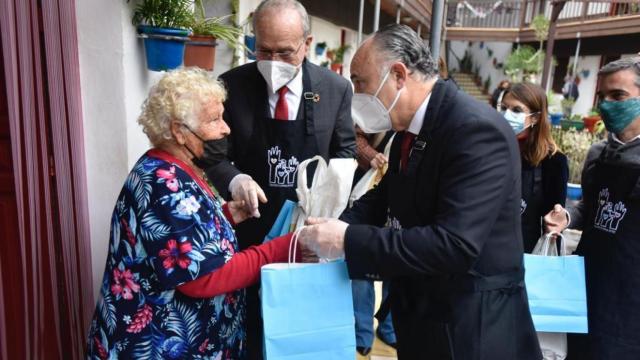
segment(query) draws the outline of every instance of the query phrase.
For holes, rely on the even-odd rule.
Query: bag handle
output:
[[[556,232],[549,232],[544,235],[544,238],[542,248],[542,253],[544,254],[548,254],[550,245],[552,241],[552,236],[556,234],[556,241],[559,237],[560,241],[560,256],[566,256],[567,254],[565,240],[564,236],[560,233]]]
[[[319,155],[317,155],[312,158],[306,160],[299,164],[298,168],[297,181],[297,186],[296,191],[299,200],[306,199],[307,195],[312,191],[308,186],[307,181],[307,169],[308,165],[314,162],[317,162],[317,166],[314,175],[313,179],[315,184],[315,179],[319,176],[320,172],[326,172],[327,165],[323,158]]]
[[[303,225],[295,231],[292,237],[289,245],[288,258],[288,263],[289,265],[293,263],[295,264],[297,252],[298,236],[299,234],[305,226]]]

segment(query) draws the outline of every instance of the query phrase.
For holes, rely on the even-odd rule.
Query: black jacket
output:
[[[522,220],[524,251],[530,254],[542,234],[541,218],[553,209],[555,204],[565,205],[567,193],[568,171],[568,161],[566,156],[560,152],[556,153],[543,159],[539,166],[541,175],[540,188],[540,193],[534,195],[540,198],[528,203],[537,205],[526,209],[535,212],[531,214],[526,213]],[[523,159],[522,164],[523,194],[523,199],[527,187],[525,179],[534,179],[536,168]]]
[[[355,279],[391,279],[391,309],[398,340],[399,359],[540,359],[541,355],[532,322],[522,278],[523,252],[520,224],[520,156],[513,132],[496,111],[465,94],[450,82],[440,80],[435,85],[427,108],[423,129],[430,127],[426,148],[412,180],[416,192],[390,185],[398,173],[399,149],[402,136],[396,137],[391,151],[389,169],[378,186],[367,193],[341,216],[350,224],[345,234],[345,254],[350,276]],[[389,206],[393,217],[398,217],[402,229],[384,226]],[[517,273],[517,279],[504,286],[494,286],[493,281]]]

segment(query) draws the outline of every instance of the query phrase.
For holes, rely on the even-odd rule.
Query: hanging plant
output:
[[[141,25],[145,25],[153,27],[181,29],[188,28],[192,17],[191,4],[191,0],[143,0],[135,6],[132,21],[135,26]]]
[[[188,28],[192,17],[191,0],[140,0],[134,8],[132,22],[137,28],[139,34],[144,39],[147,67],[153,71],[163,71],[176,68],[182,64],[184,55],[185,43],[188,39],[189,32]]]
[[[524,78],[526,76],[540,73],[542,69],[542,61],[540,61],[540,57],[544,58],[544,54],[530,46],[524,45],[512,52],[505,61],[505,73],[512,78],[513,82],[521,82]]]

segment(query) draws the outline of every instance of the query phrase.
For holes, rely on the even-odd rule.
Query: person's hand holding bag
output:
[[[304,246],[321,258],[332,259],[340,258],[344,256],[344,238],[348,224],[342,221],[336,219],[316,218],[309,218],[306,222],[308,225],[303,228],[300,232],[298,241]]]

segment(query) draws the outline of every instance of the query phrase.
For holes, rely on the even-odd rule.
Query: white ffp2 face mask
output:
[[[257,63],[257,68],[267,83],[272,93],[276,92],[283,86],[287,84],[296,76],[299,69],[298,67],[281,61],[265,60],[259,60]]]
[[[352,104],[352,117],[356,125],[366,133],[376,133],[385,132],[392,129],[391,119],[389,114],[392,110],[397,102],[401,93],[404,88],[400,89],[388,110],[377,96],[388,78],[391,70],[388,70],[374,95],[357,93],[353,95]]]

